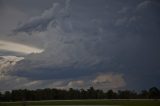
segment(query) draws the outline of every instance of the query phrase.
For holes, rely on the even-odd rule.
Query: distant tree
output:
[[[103,99],[105,96],[104,92],[102,91],[104,90],[96,90],[96,95],[97,97],[95,98],[99,99]]]
[[[54,88],[52,89],[48,88],[44,89],[31,90],[23,89],[8,91],[7,91],[3,93],[0,92],[0,101],[22,101],[22,102],[25,106],[25,102],[23,102],[23,101],[46,100],[57,100],[64,99],[62,100],[69,99],[137,99],[135,98],[142,99],[160,99],[160,91],[158,88],[154,87],[150,88],[147,92],[147,90],[143,90],[139,93],[138,93],[134,91],[126,90],[115,92],[113,90],[109,90],[106,92],[102,91],[104,90],[95,89],[92,87],[91,86],[88,90],[80,89],[81,90],[70,88],[69,90],[55,89]]]
[[[91,99],[96,99],[97,96],[96,93],[95,89],[92,87],[90,87],[87,91],[88,98]]]
[[[117,95],[114,91],[113,93],[113,90],[108,90],[106,93],[107,100],[108,99],[113,99],[117,98]]]
[[[80,89],[80,99],[87,99],[87,91],[83,90],[85,89]]]
[[[138,98],[147,99],[149,98],[149,92],[146,90],[142,90],[140,93]]]
[[[159,99],[160,97],[160,90],[158,88],[154,87],[153,87],[149,89],[149,98],[152,99]]]
[[[1,96],[3,96],[1,92],[0,93],[0,103],[2,101],[3,97]]]
[[[11,93],[13,102],[14,101],[23,101],[26,97],[26,90],[18,89],[20,90],[13,90]]]
[[[118,94],[118,98],[123,99],[133,99],[137,98],[137,93],[134,91],[127,90],[121,91],[119,89]]]
[[[5,91],[4,96],[4,100],[7,101],[11,101],[11,93],[9,91]]]

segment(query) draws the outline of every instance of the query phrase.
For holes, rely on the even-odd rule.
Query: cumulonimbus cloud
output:
[[[21,53],[24,54],[25,54],[40,53],[44,51],[43,49],[38,49],[40,48],[33,47],[26,45],[18,43],[16,43],[8,41],[0,40],[0,50],[8,51]]]

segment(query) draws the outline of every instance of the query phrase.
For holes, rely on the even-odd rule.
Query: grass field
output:
[[[49,106],[64,105],[69,105],[67,106],[72,105],[72,106],[81,105],[81,106],[88,105],[92,106],[94,105],[101,106],[99,105],[108,106],[160,106],[160,100],[54,100],[56,101],[52,100],[54,101],[34,101],[26,102],[26,105],[25,105],[21,102],[4,102],[0,103],[0,106]]]

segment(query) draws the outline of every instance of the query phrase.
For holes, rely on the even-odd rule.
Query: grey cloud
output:
[[[60,18],[65,17],[67,16],[66,12],[67,13],[69,8],[70,0],[66,0],[66,5],[63,5],[66,7],[62,7],[64,6],[59,4],[60,3],[53,3],[52,7],[46,10],[39,16],[34,17],[32,18],[28,21],[18,26],[14,31],[17,32],[27,32],[38,31],[42,31],[46,30],[49,24],[52,23],[52,25],[57,24],[57,20]]]
[[[35,14],[30,20],[25,22],[16,28],[18,33],[14,36],[6,37],[6,39],[11,39],[16,42],[28,44],[32,45],[32,44],[45,49],[43,53],[35,55],[33,54],[28,55],[25,60],[21,61],[16,65],[15,65],[13,73],[9,73],[9,75],[26,78],[33,81],[38,80],[42,80],[45,82],[36,86],[40,86],[44,85],[47,86],[50,82],[50,87],[59,86],[57,87],[70,86],[82,86],[84,81],[82,77],[87,76],[97,75],[97,73],[118,72],[122,74],[117,77],[116,75],[109,75],[122,82],[122,85],[127,87],[138,88],[139,85],[148,86],[158,83],[157,79],[159,79],[159,63],[160,58],[159,41],[159,14],[159,4],[156,0],[156,5],[152,3],[144,8],[136,9],[141,3],[145,2],[145,0],[124,1],[88,0],[84,1],[73,0],[72,2],[68,1],[69,4],[57,2],[58,4],[54,13],[53,7],[49,7],[46,11],[42,12],[42,8],[40,15]],[[103,88],[107,84],[112,87],[114,86],[108,82],[110,81],[96,81],[96,77],[89,79],[94,80],[95,87]],[[52,80],[59,80],[55,85]],[[32,82],[27,85],[31,85],[37,82]],[[141,81],[136,81],[133,79],[141,79]],[[91,82],[83,85],[88,86]],[[119,82],[114,80],[113,80],[113,82]],[[68,80],[66,82],[62,80]],[[120,83],[119,87],[121,87]],[[141,74],[146,73],[148,74]]]
[[[4,5],[4,6],[1,7],[0,12],[1,15],[0,20],[1,25],[0,26],[0,34],[1,38],[5,38],[10,34],[11,34],[13,29],[15,29],[16,25],[20,22],[25,20],[28,16],[29,15],[27,15],[22,11],[16,8]]]
[[[98,75],[92,82],[94,87],[95,85],[95,88],[102,89],[107,89],[105,90],[110,89],[117,89],[124,88],[126,85],[126,80],[125,82],[124,78],[122,74],[116,74],[110,73],[106,74],[102,73],[104,74]]]
[[[86,89],[92,86],[97,89],[102,89],[106,91],[110,89],[116,90],[118,89],[122,89],[126,86],[126,82],[125,79],[124,79],[122,74],[104,73],[102,74],[94,75],[93,77],[89,76],[88,78],[83,77],[83,80],[82,78],[76,79],[72,79],[68,81],[66,81],[68,82],[60,87],[62,88],[66,88],[64,89],[70,88],[74,88],[79,89],[83,88]]]
[[[32,18],[27,22],[19,26],[15,31],[16,32],[24,32],[22,31],[26,32],[30,32],[34,30],[40,30],[38,31],[43,30],[47,27],[47,26],[54,18],[56,14],[55,12],[57,12],[56,10],[56,6],[57,8],[58,4],[53,4],[53,7],[46,11],[40,16],[39,16]]]
[[[42,88],[50,87],[48,86],[50,85],[46,82],[52,83],[49,81],[37,80],[32,80],[22,77],[13,76],[9,75],[5,75],[3,78],[2,76],[0,80],[1,88],[0,86],[1,91],[11,90],[12,89],[37,89],[41,87]],[[53,84],[55,82],[53,81],[52,81]]]
[[[149,7],[156,6],[160,6],[159,1],[157,0],[145,0],[141,2],[137,5],[136,9],[138,10],[143,9],[145,9]]]
[[[115,74],[107,73],[109,74],[104,73],[103,75],[96,75],[93,77],[89,76],[77,79],[70,79],[66,80],[62,79],[58,80],[53,79],[51,80],[34,80],[23,77],[22,77],[7,75],[4,77],[0,79],[0,83],[2,86],[0,87],[2,91],[3,90],[10,90],[10,88],[15,89],[36,89],[40,87],[41,88],[54,88],[67,89],[71,88],[80,89],[82,88],[87,89],[92,86],[97,89],[101,89],[106,90],[111,89],[115,90],[119,89],[123,89],[126,85],[126,83],[122,75],[123,74]]]

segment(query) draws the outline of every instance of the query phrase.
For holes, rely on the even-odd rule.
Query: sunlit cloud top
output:
[[[38,49],[40,48],[33,47],[26,45],[18,43],[16,43],[8,41],[0,40],[0,50],[3,50],[8,51],[21,53],[26,54],[36,53],[40,53],[44,51],[43,49]]]

